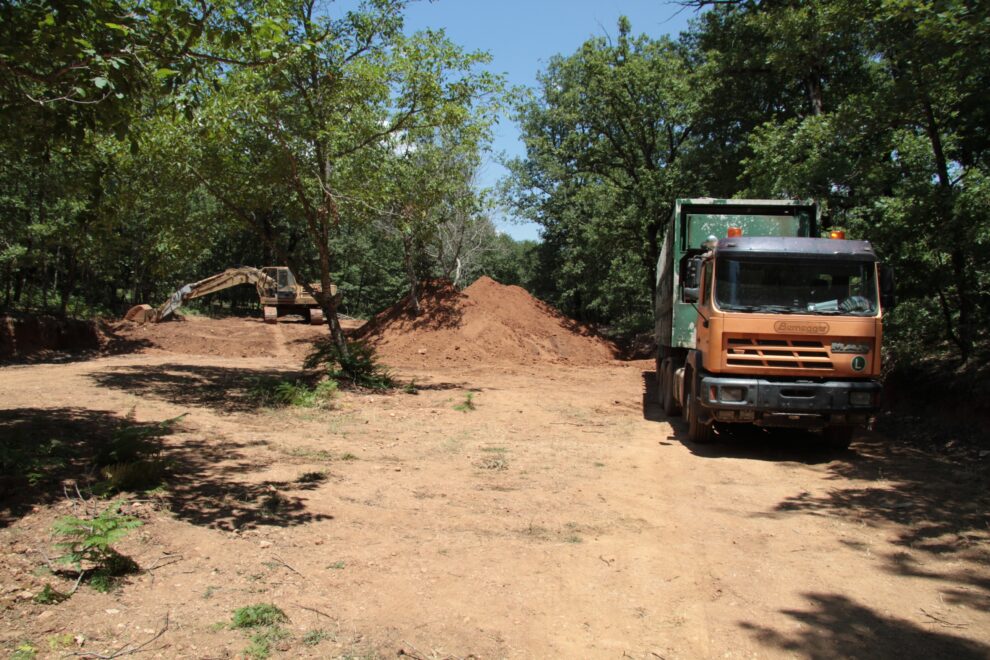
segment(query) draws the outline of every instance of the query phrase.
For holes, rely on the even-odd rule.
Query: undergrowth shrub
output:
[[[373,348],[364,341],[348,342],[347,356],[343,354],[332,340],[327,339],[317,343],[304,362],[305,367],[310,369],[322,367],[332,379],[349,383],[361,387],[378,390],[394,389],[397,385],[387,368],[378,361]]]
[[[95,462],[100,474],[105,479],[93,488],[96,493],[104,496],[125,491],[148,490],[160,485],[167,470],[167,466],[162,456],[163,449],[161,438],[174,432],[175,427],[185,414],[156,423],[141,425],[130,423],[114,431],[109,442],[97,453]]]
[[[288,621],[286,614],[274,604],[266,603],[241,607],[235,610],[230,624],[232,628],[249,628],[276,625]]]
[[[288,618],[282,610],[273,604],[263,603],[238,608],[234,611],[230,627],[236,629],[250,629],[254,630],[250,637],[251,644],[244,651],[246,656],[262,660],[270,656],[272,645],[287,638],[290,634],[280,624],[287,622]]]
[[[249,391],[249,396],[257,405],[274,408],[283,407],[329,407],[338,390],[338,383],[331,379],[324,379],[311,386],[302,379],[294,380],[283,380],[276,378],[267,377],[256,380]]]
[[[29,485],[34,486],[44,480],[46,474],[64,468],[73,454],[63,441],[56,439],[39,440],[33,438],[10,437],[0,438],[0,475],[26,477]]]

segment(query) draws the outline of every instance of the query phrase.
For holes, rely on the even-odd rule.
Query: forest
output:
[[[987,351],[990,290],[990,5],[976,0],[753,0],[670,3],[695,17],[677,39],[641,33],[628,20],[547,62],[534,89],[511,88],[486,53],[466,51],[439,30],[407,34],[403,25],[404,0],[368,0],[350,9],[314,0],[7,0],[0,10],[0,312],[119,317],[132,303],[158,303],[177,287],[235,265],[289,265],[302,280],[340,287],[342,298],[323,300],[332,333],[343,341],[337,315],[365,317],[407,295],[415,301],[420,281],[446,277],[462,288],[482,274],[524,287],[570,316],[619,338],[650,332],[656,258],[676,197],[813,198],[822,205],[824,225],[870,241],[896,272],[899,302],[885,323],[892,357],[943,354],[964,365]],[[478,169],[490,155],[493,126],[507,117],[521,126],[526,156],[508,161],[509,174],[494,191],[478,187]],[[495,229],[497,210],[539,224],[543,240],[518,242]],[[252,294],[224,293],[227,303],[244,305]]]

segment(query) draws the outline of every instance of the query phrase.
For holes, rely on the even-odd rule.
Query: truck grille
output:
[[[833,369],[833,364],[823,343],[814,340],[759,339],[747,338],[727,338],[727,366],[754,366],[787,369],[806,369],[829,370]]]

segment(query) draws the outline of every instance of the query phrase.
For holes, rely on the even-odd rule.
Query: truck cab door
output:
[[[696,349],[704,356],[710,354],[710,344],[711,333],[710,324],[712,305],[711,301],[712,295],[712,263],[710,259],[702,262],[700,267],[699,282],[698,317],[696,321]]]

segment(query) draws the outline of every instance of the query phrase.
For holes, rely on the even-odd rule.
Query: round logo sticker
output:
[[[851,365],[852,369],[856,371],[862,371],[866,366],[866,359],[862,356],[857,356],[852,360]]]

